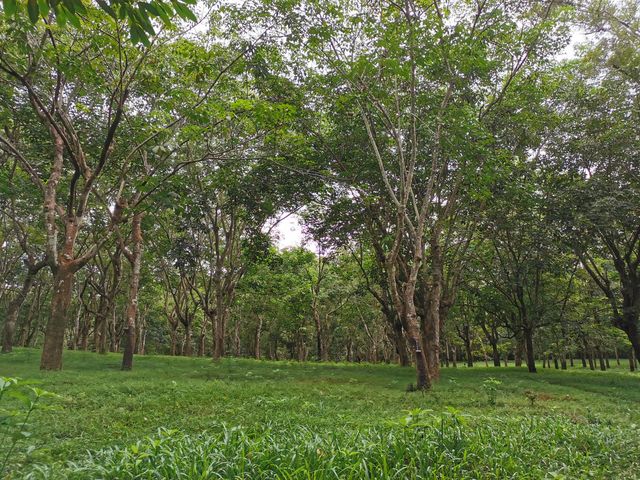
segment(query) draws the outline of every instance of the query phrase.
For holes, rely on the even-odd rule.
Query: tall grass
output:
[[[126,448],[106,448],[90,454],[78,461],[48,466],[35,466],[25,478],[36,479],[252,479],[298,479],[302,480],[353,479],[509,479],[575,478],[628,479],[638,478],[638,427],[631,426],[625,431],[595,423],[577,423],[561,417],[529,417],[502,419],[495,417],[475,418],[472,426],[456,411],[435,416],[415,410],[400,422],[359,431],[344,428],[322,433],[300,426],[269,426],[252,431],[220,425],[207,432],[195,435],[165,429]]]

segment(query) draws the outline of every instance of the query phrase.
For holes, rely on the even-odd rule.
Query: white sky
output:
[[[276,244],[280,250],[287,248],[297,247],[302,245],[303,241],[303,236],[300,216],[293,214],[280,223],[274,230],[278,237]]]

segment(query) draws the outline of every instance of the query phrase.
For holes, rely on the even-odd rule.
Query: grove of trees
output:
[[[230,2],[42,1],[4,0],[0,20],[0,315],[3,354],[18,346],[42,348],[41,370],[60,370],[64,348],[123,353],[122,369],[134,368],[134,354],[236,356],[303,361],[393,362],[416,368],[416,389],[426,389],[439,378],[441,365],[516,364],[536,373],[536,360],[565,370],[570,365],[607,369],[611,358],[624,359],[634,371],[640,348],[640,9],[638,1],[478,0],[315,0]],[[296,248],[278,249],[278,226],[292,214],[301,219],[307,244]]]

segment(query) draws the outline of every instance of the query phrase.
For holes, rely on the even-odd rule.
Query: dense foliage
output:
[[[352,0],[232,1],[138,0],[3,0],[0,21],[0,316],[3,354],[16,347],[41,347],[40,369],[62,370],[64,350],[122,353],[121,370],[135,370],[134,355],[208,356],[218,361],[228,356],[275,360],[395,363],[416,369],[410,390],[428,390],[439,382],[441,365],[525,366],[531,374],[543,368],[635,369],[640,350],[640,7],[637,1],[423,0],[384,1]],[[298,246],[280,249],[281,224],[292,217],[300,220],[305,235]]]

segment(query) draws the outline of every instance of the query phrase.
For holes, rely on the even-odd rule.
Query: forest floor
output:
[[[442,369],[442,378],[429,393],[406,392],[406,386],[415,380],[413,370],[392,365],[275,362],[228,358],[214,364],[210,359],[160,356],[136,357],[133,372],[120,372],[120,355],[65,351],[63,372],[39,372],[39,350],[18,348],[14,353],[0,356],[0,375],[37,381],[37,386],[61,397],[43,400],[54,408],[35,411],[30,422],[33,435],[16,446],[10,478],[282,478],[318,479],[331,478],[640,478],[640,374],[629,373],[626,364],[603,373],[576,367],[566,371],[540,368],[538,374],[530,374],[523,368],[474,366]],[[0,438],[0,455],[10,442]]]

